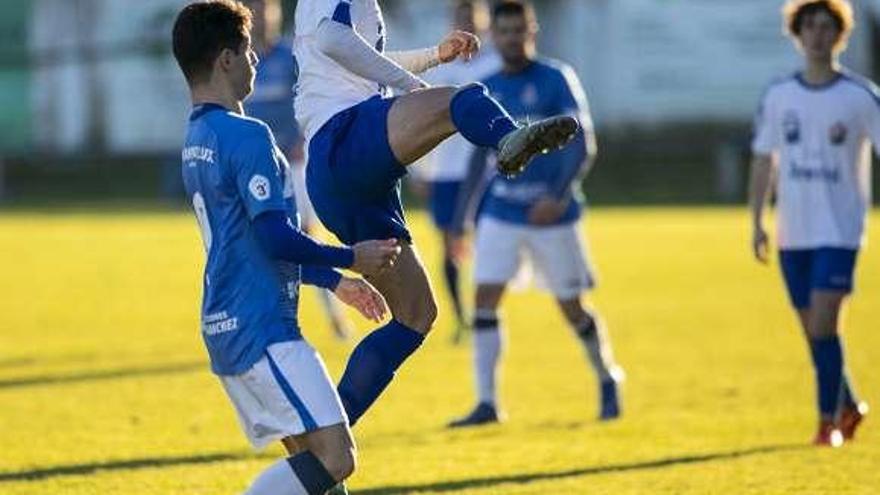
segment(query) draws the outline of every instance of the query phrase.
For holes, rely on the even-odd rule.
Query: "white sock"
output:
[[[503,346],[503,335],[494,312],[486,312],[477,310],[474,332],[474,367],[476,375],[477,394],[479,402],[495,405],[497,401],[496,388],[498,365]]]
[[[296,476],[287,459],[281,459],[264,470],[254,481],[244,495],[309,495],[308,492]]]
[[[619,378],[614,374],[619,373],[615,364],[611,348],[604,330],[597,318],[592,317],[582,322],[574,327],[575,330],[584,347],[588,359],[598,377],[600,382],[607,382]]]

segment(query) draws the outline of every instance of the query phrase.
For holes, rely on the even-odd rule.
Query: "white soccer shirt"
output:
[[[778,212],[778,244],[781,249],[807,249],[830,247],[857,249],[863,244],[867,211],[871,203],[871,142],[880,153],[880,92],[871,82],[845,71],[836,79],[822,86],[810,86],[799,74],[773,83],[764,95],[758,115],[752,149],[755,154],[774,155],[778,162],[777,206]]]
[[[332,117],[342,111],[380,93],[379,84],[355,75],[322,53],[317,46],[315,33],[322,19],[332,19],[340,4],[350,4],[351,25],[359,35],[380,52],[384,52],[385,38],[385,26],[381,11],[376,0],[300,0],[297,4],[295,15],[295,34],[293,51],[299,70],[294,106],[298,122],[307,142]]]
[[[481,81],[498,72],[502,66],[500,57],[492,45],[486,44],[475,58],[468,62],[457,60],[451,63],[437,67],[427,74],[426,78],[430,83],[438,85],[452,85],[456,86]],[[459,181],[464,180],[468,173],[468,166],[475,147],[457,132],[439,145],[431,155],[431,179],[437,181]]]

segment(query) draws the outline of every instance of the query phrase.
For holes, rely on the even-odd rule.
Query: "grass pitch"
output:
[[[741,209],[643,209],[596,209],[586,223],[601,284],[592,301],[607,321],[619,360],[627,370],[624,419],[608,425],[596,422],[596,386],[578,345],[548,297],[532,291],[508,296],[502,313],[510,338],[501,391],[510,420],[504,425],[466,431],[447,431],[442,425],[473,405],[469,348],[450,346],[452,319],[443,314],[429,343],[403,369],[395,383],[357,428],[361,465],[349,485],[354,494],[644,494],[874,494],[880,491],[880,414],[869,417],[856,442],[836,451],[808,447],[815,425],[812,371],[776,266],[764,268],[749,259],[747,214]],[[218,383],[209,373],[197,326],[202,250],[195,223],[187,211],[5,211],[0,218],[0,484],[1,494],[238,494],[281,450],[275,446],[263,455],[251,453]],[[850,368],[860,395],[880,407],[880,381],[874,364],[880,357],[880,253],[871,245],[858,261],[857,294],[848,313],[846,333]],[[306,335],[320,350],[337,377],[353,344],[334,341],[311,292],[306,290],[302,318]],[[437,268],[438,243],[424,216],[414,212],[411,220],[426,262]],[[880,214],[873,212],[870,231],[880,233]],[[356,320],[361,333],[369,328],[364,320]]]

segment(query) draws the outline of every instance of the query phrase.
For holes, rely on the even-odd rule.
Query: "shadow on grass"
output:
[[[76,383],[145,376],[165,375],[191,372],[209,369],[205,362],[199,361],[156,366],[132,367],[103,370],[88,371],[66,374],[44,375],[8,378],[0,379],[0,390],[24,387]]]
[[[39,481],[51,478],[69,476],[85,476],[107,471],[118,471],[159,468],[175,466],[207,464],[221,462],[245,460],[272,456],[268,454],[259,455],[247,452],[231,452],[227,453],[221,453],[185,456],[148,458],[54,466],[24,471],[0,473],[0,483],[23,481]]]
[[[802,444],[791,444],[787,445],[773,445],[728,452],[672,457],[635,463],[588,467],[555,472],[531,473],[516,475],[475,478],[417,485],[400,485],[369,488],[353,491],[357,495],[396,495],[423,491],[446,492],[508,484],[519,484],[601,474],[657,469],[682,465],[728,460],[755,455],[804,449],[810,447]],[[24,481],[40,481],[51,478],[70,476],[86,476],[101,472],[160,468],[174,466],[210,464],[219,462],[238,461],[260,458],[270,459],[276,457],[270,453],[256,454],[245,452],[230,452],[189,456],[161,457],[55,466],[23,471],[0,473],[0,483]]]
[[[394,495],[416,493],[424,491],[437,492],[453,492],[466,489],[484,488],[507,484],[527,484],[532,482],[557,480],[567,478],[614,473],[658,469],[683,465],[729,460],[756,455],[804,449],[810,447],[802,444],[790,444],[786,445],[773,445],[728,452],[689,455],[632,463],[587,467],[555,472],[542,472],[513,475],[474,478],[416,485],[406,485],[384,486],[355,490],[351,493],[358,495]]]

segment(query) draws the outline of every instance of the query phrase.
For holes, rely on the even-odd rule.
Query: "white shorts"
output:
[[[307,230],[312,227],[319,225],[319,221],[308,195],[306,183],[305,168],[305,163],[296,161],[291,164],[292,170],[292,178],[295,204],[300,217],[302,230]]]
[[[538,285],[547,289],[559,299],[574,299],[584,291],[594,288],[595,282],[587,256],[586,247],[577,222],[560,226],[537,227],[506,222],[489,217],[484,217],[479,220],[476,232],[475,249],[475,277],[477,284],[505,285],[515,279],[521,270],[527,270],[530,261],[538,278]]]
[[[263,358],[243,374],[219,377],[236,410],[242,429],[252,445],[259,450],[270,443],[292,435],[298,435],[325,427],[348,422],[335,388],[319,355],[307,342],[301,340],[274,344],[268,348]]]

